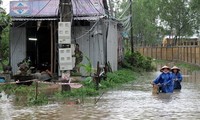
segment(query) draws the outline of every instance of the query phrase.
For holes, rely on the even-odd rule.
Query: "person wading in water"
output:
[[[173,93],[173,87],[174,89],[172,75],[170,72],[170,68],[167,66],[163,66],[160,70],[161,74],[152,82],[152,85],[157,85],[159,87],[159,91],[157,92],[168,93]]]
[[[176,66],[175,66],[171,68],[173,80],[174,82],[174,89],[181,89],[182,75],[180,72],[180,69]]]

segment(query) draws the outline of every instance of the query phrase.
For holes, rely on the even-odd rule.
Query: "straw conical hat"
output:
[[[160,70],[162,73],[163,69],[167,69],[170,70],[170,68],[169,67],[165,65],[166,66],[163,66]]]
[[[175,69],[179,71],[181,70],[176,66],[174,66],[170,69],[173,70]]]

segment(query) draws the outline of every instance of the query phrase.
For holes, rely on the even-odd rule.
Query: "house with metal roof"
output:
[[[58,73],[58,24],[63,16],[68,14],[72,15],[71,26],[71,36],[72,44],[79,44],[81,50],[85,56],[89,57],[92,62],[93,67],[95,68],[98,61],[103,66],[105,62],[109,61],[113,70],[117,70],[119,59],[122,54],[122,49],[121,42],[122,42],[120,30],[117,21],[110,19],[107,13],[108,9],[107,8],[106,0],[72,0],[72,13],[61,14],[63,10],[61,8],[61,0],[30,0],[28,1],[11,1],[10,4],[10,13],[9,13],[12,18],[12,25],[10,33],[10,62],[13,69],[13,73],[16,73],[18,69],[17,64],[25,58],[29,57],[32,61],[32,65],[36,67],[39,70],[44,64],[49,66],[49,69],[54,73]],[[83,59],[82,64],[87,63],[87,59]]]

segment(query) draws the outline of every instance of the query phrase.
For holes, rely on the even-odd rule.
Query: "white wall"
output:
[[[117,23],[112,21],[110,21],[109,24],[108,34],[107,41],[107,61],[109,61],[111,65],[112,70],[115,71],[117,70],[118,66],[118,36],[117,27]]]

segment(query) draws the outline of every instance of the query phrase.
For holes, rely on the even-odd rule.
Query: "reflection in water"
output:
[[[182,69],[182,73],[184,74],[184,78],[182,84],[183,89],[180,91],[175,91],[171,94],[165,94],[161,93],[157,95],[152,95],[152,87],[149,83],[161,72],[148,73],[144,76],[142,76],[136,81],[131,84],[125,84],[123,87],[109,91],[103,95],[100,101],[96,104],[94,104],[94,98],[90,99],[89,101],[85,100],[85,104],[79,105],[55,104],[37,107],[24,107],[14,106],[11,100],[7,98],[5,94],[1,96],[0,105],[0,114],[1,120],[7,120],[11,119],[16,120],[69,120],[121,120],[146,119],[179,119],[183,120],[194,119],[200,119],[200,85],[199,72],[189,72],[186,70]]]

